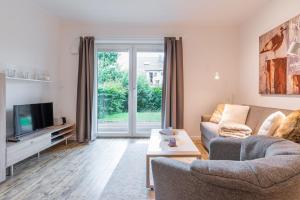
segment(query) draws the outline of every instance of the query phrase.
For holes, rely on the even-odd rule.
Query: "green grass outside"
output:
[[[161,112],[137,112],[137,122],[160,122],[161,120]],[[100,121],[109,122],[117,122],[128,121],[128,113],[117,113],[115,114],[107,115],[100,119]]]

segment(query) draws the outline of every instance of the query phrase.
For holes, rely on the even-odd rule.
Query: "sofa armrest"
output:
[[[230,138],[219,137],[215,138],[210,141],[209,150],[209,159],[212,160],[234,160],[239,161],[240,159],[240,153],[241,149],[242,139],[234,138]]]
[[[196,190],[195,191],[196,184],[191,180],[190,166],[189,164],[178,161],[172,159],[164,158],[156,158],[151,161],[154,182],[155,196],[155,200],[182,200],[184,199],[195,200],[198,198],[196,194],[194,199],[192,198],[193,194]]]
[[[206,114],[204,115],[202,115],[201,118],[201,122],[209,122],[212,115]]]

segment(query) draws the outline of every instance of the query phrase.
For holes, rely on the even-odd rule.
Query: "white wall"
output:
[[[229,27],[223,28],[189,26],[190,27],[176,26],[167,27],[165,26],[160,27],[146,26],[148,27],[121,25],[117,26],[73,23],[71,22],[65,22],[62,27],[60,74],[62,88],[59,95],[63,97],[61,103],[62,113],[70,120],[75,121],[76,111],[76,92],[77,82],[78,56],[71,54],[72,49],[78,45],[78,37],[82,35],[91,35],[96,37],[96,39],[107,38],[154,38],[168,36],[182,36],[184,49],[185,109],[185,127],[191,136],[200,136],[199,125],[201,114],[212,112],[217,103],[231,100],[236,90],[237,65],[238,41],[238,33],[237,29]],[[221,79],[216,82],[213,78],[216,71],[220,73]]]
[[[259,36],[300,13],[299,10],[300,4],[299,0],[289,0],[288,2],[280,0],[272,0],[262,8],[254,15],[241,25],[240,29],[229,27],[200,27],[196,25],[145,26],[85,24],[78,22],[65,22],[60,26],[59,20],[49,14],[29,1],[15,0],[1,1],[0,14],[0,70],[9,65],[16,65],[15,69],[22,71],[49,71],[54,83],[48,84],[8,81],[7,91],[8,126],[11,130],[11,115],[12,105],[49,101],[55,101],[55,116],[64,115],[71,121],[75,121],[76,111],[76,97],[78,56],[70,53],[78,47],[78,37],[82,35],[92,35],[99,39],[104,38],[145,38],[171,36],[182,36],[184,44],[185,109],[185,127],[191,135],[195,136],[199,135],[199,121],[202,114],[211,112],[217,103],[232,101],[240,103],[293,109],[300,108],[299,97],[283,96],[262,96],[258,94],[258,42]],[[217,70],[222,78],[217,82],[212,78]]]
[[[300,0],[294,0],[285,1],[281,0],[272,0],[258,11],[257,14],[253,15],[249,20],[243,23],[240,29],[240,62],[239,67],[240,71],[239,76],[239,86],[237,102],[241,103],[287,109],[300,109],[300,96],[262,96],[258,94],[259,80],[259,36],[265,33],[284,22],[299,14],[300,14]]]
[[[0,68],[0,72],[13,65],[15,70],[26,72],[31,72],[38,71],[51,73],[50,74],[54,82],[50,84],[10,81],[12,80],[7,81],[7,109],[8,117],[7,124],[9,135],[12,131],[12,106],[16,104],[25,104],[32,103],[53,101],[55,105],[55,113],[58,114],[58,107],[56,92],[58,87],[57,76],[59,53],[58,49],[60,29],[59,22],[57,19],[49,15],[43,10],[27,1],[17,0],[11,0],[7,1],[1,1],[0,14]]]

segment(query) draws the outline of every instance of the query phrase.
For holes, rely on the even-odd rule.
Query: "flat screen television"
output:
[[[52,126],[54,125],[53,112],[53,103],[39,103],[39,104],[17,105],[16,104],[13,108],[14,122],[14,136],[17,138],[26,135],[30,134],[37,130]]]

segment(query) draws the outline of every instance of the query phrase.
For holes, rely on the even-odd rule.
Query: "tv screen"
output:
[[[37,130],[45,128],[51,126],[53,126],[54,122],[53,115],[53,103],[42,103],[40,104],[19,105],[15,105],[13,108],[14,118],[14,129],[15,137],[19,137],[24,135],[29,134]]]

